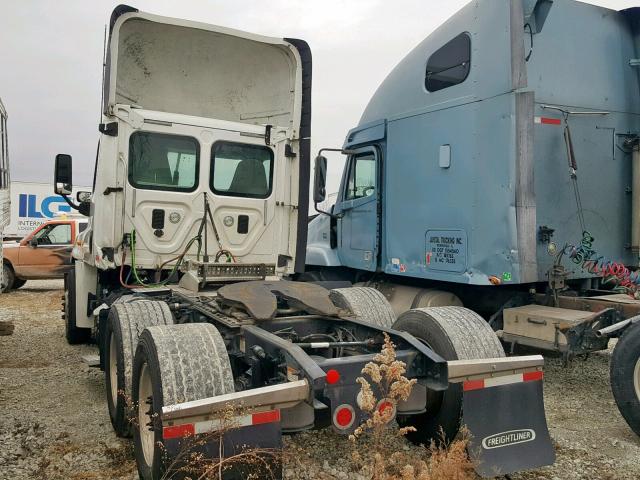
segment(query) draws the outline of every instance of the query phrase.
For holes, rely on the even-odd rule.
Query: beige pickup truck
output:
[[[46,222],[22,239],[14,242],[3,242],[3,272],[1,288],[3,292],[23,286],[27,280],[36,279],[44,279],[63,278],[65,272],[72,268],[71,251],[77,235],[87,227],[87,218],[61,218]]]

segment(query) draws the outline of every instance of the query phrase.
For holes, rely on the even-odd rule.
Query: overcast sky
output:
[[[54,154],[63,152],[74,156],[74,182],[77,186],[90,184],[98,136],[101,71],[104,26],[114,6],[122,2],[107,0],[0,0],[0,95],[8,110],[12,180],[51,182]],[[365,106],[379,84],[409,50],[465,4],[469,0],[272,0],[268,2],[255,0],[130,0],[129,4],[145,11],[225,26],[276,37],[295,37],[304,39],[310,44],[313,55],[313,92],[312,147],[314,152],[322,146],[341,146],[347,131],[356,125]],[[588,2],[616,9],[639,5],[640,0],[593,0]],[[335,191],[342,164],[337,158],[331,161],[329,191]]]

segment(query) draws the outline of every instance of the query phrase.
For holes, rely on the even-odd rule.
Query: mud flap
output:
[[[534,372],[533,374],[515,375],[484,380],[465,382],[463,386],[463,424],[470,430],[471,438],[468,450],[477,473],[485,477],[492,477],[552,464],[555,460],[555,451],[550,438],[546,421],[543,399],[542,372]]]
[[[229,430],[222,435],[208,434],[173,438],[164,440],[166,463],[165,477],[177,480],[185,478],[197,478],[200,474],[193,476],[194,472],[189,470],[189,466],[186,462],[194,455],[199,455],[215,464],[222,450],[225,459],[230,462],[223,469],[222,480],[243,480],[249,478],[268,478],[276,480],[283,478],[281,455],[277,453],[282,449],[282,436],[280,421],[271,423],[242,427]],[[235,456],[237,460],[228,460]],[[247,452],[251,454],[245,456]]]

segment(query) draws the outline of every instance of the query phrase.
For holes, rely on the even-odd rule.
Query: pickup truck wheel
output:
[[[15,278],[13,284],[13,289],[18,289],[25,285],[26,284],[26,280],[17,278]]]
[[[134,433],[134,449],[139,475],[142,480],[149,480],[161,478],[174,478],[175,471],[166,471],[179,469],[181,465],[174,465],[164,445],[160,415],[163,406],[217,396],[234,392],[234,382],[229,358],[223,338],[213,325],[204,323],[191,324],[149,327],[141,333],[135,356],[133,368],[133,400],[136,410],[136,419]],[[185,457],[189,457],[188,446],[182,443],[181,454],[187,449]]]
[[[610,366],[610,381],[614,398],[621,414],[633,431],[640,436],[640,322],[630,325],[619,339],[613,351]]]
[[[91,340],[91,329],[87,328],[80,328],[76,326],[76,293],[75,270],[71,269],[64,277],[64,291],[62,311],[65,322],[65,333],[67,341],[71,345],[87,343]]]
[[[2,279],[0,287],[2,293],[6,293],[12,289],[15,281],[15,274],[11,266],[8,263],[4,262],[3,263]]]
[[[485,320],[474,312],[463,307],[448,306],[413,309],[402,314],[393,326],[394,329],[410,333],[446,360],[493,358],[506,356],[498,338]],[[408,416],[397,416],[400,426],[414,426],[417,431],[409,433],[408,437],[412,442],[428,444],[432,439],[438,441],[442,435],[447,442],[453,439],[459,430],[462,411],[462,386],[458,384],[450,384],[448,389],[442,392],[428,391],[426,413]]]
[[[396,317],[392,307],[382,293],[374,288],[366,287],[352,287],[346,288],[334,289],[330,291],[330,298],[336,307],[345,309],[351,312],[356,319],[381,327],[390,328],[396,320]]]
[[[115,301],[110,308],[105,335],[105,381],[107,400],[110,419],[116,434],[120,437],[130,437],[132,433],[130,418],[130,412],[133,359],[139,336],[146,327],[158,325],[173,325],[173,317],[167,303],[160,301],[153,301],[126,296]]]

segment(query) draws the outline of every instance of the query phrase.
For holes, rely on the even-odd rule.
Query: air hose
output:
[[[170,261],[174,260],[178,260],[165,280],[157,283],[145,283],[139,276],[136,266],[136,231],[134,228],[131,233],[131,268],[130,273],[133,273],[134,278],[137,282],[137,286],[150,287],[157,287],[166,285],[171,280],[183,261],[188,251],[195,241],[198,240],[198,236],[193,237],[187,244],[182,254],[164,263],[160,268]],[[130,289],[133,286],[123,283],[121,278],[121,284]],[[124,265],[124,253],[123,255],[122,266]]]
[[[136,266],[136,231],[134,228],[131,233],[131,242],[130,246],[131,254],[131,262],[130,271],[125,282],[122,278],[124,263],[127,254],[123,251],[123,255],[120,274],[120,282],[123,287],[128,288],[134,288],[139,286],[146,287],[158,287],[165,286],[172,278],[182,264],[186,255],[194,242],[198,241],[198,257],[201,249],[201,235],[199,234],[190,239],[182,253],[178,256],[168,260],[159,267],[160,272],[167,263],[178,260],[165,280],[155,283],[145,283],[139,276]],[[220,249],[214,258],[217,263],[223,255],[227,258],[227,263],[236,262],[236,260],[232,253],[228,250]],[[132,273],[137,284],[133,285],[128,285],[128,279]]]
[[[566,254],[575,264],[580,266],[584,271],[602,278],[605,284],[613,282],[616,284],[614,291],[625,293],[635,298],[640,296],[640,271],[632,271],[622,263],[611,260],[597,253],[592,247],[595,239],[588,231],[584,231],[580,244],[578,246],[567,244],[564,247],[559,253],[559,259]]]

